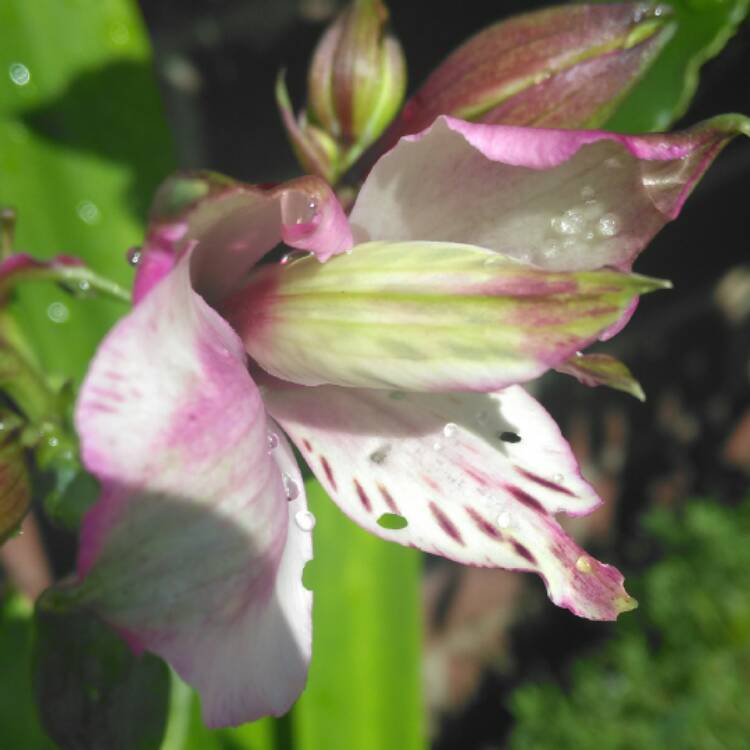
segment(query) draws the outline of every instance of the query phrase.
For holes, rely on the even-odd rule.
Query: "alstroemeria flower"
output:
[[[555,603],[589,619],[611,619],[634,605],[617,570],[588,556],[562,531],[555,514],[586,515],[601,504],[552,419],[518,384],[566,362],[575,352],[624,324],[638,295],[661,284],[625,271],[653,234],[675,215],[707,165],[742,123],[720,118],[683,134],[628,137],[598,132],[556,131],[477,125],[442,117],[426,132],[403,140],[372,169],[348,220],[330,190],[317,178],[303,178],[267,191],[202,175],[173,178],[160,191],[139,265],[135,306],[102,343],[81,391],[76,414],[85,464],[102,482],[102,496],[85,518],[81,536],[78,596],[139,648],[161,654],[201,695],[205,721],[211,725],[235,724],[287,711],[304,686],[311,645],[311,593],[302,586],[302,570],[312,554],[311,527],[302,480],[284,431],[337,504],[356,522],[381,537],[470,564],[537,572]],[[318,256],[255,268],[257,261],[280,241]],[[385,514],[401,515],[407,524],[397,530],[380,524]]]

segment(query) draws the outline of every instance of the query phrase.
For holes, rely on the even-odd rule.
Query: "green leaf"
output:
[[[161,660],[150,654],[135,656],[128,645],[109,628],[87,612],[57,607],[57,591],[50,589],[38,601],[35,614],[36,632],[33,661],[35,691],[42,721],[50,736],[65,750],[85,750],[89,748],[106,748],[110,750],[155,750],[160,747],[166,721],[170,682],[168,668]]]
[[[685,113],[696,90],[701,66],[708,60],[719,54],[750,10],[750,0],[669,0],[668,4],[673,7],[678,24],[676,33],[667,44],[649,71],[636,86],[607,124],[606,129],[622,132],[639,132],[667,130],[673,122]]]
[[[43,732],[33,705],[31,678],[29,667],[32,644],[32,605],[19,594],[9,593],[0,601],[0,694],[0,729],[3,747],[14,750],[55,750],[55,746]]]
[[[133,273],[125,261],[126,248],[140,240],[146,208],[157,184],[173,166],[172,151],[151,69],[148,43],[135,3],[128,0],[3,0],[0,9],[0,204],[13,206],[19,214],[15,248],[45,259],[62,252],[81,257],[96,271],[128,287]],[[80,379],[99,339],[126,309],[121,303],[97,299],[72,299],[52,283],[40,282],[22,284],[11,310],[46,370]]]
[[[359,529],[335,507],[317,482],[309,481],[306,486],[310,505],[317,519],[315,531],[315,556],[305,570],[305,582],[315,593],[313,613],[313,658],[307,687],[293,711],[294,747],[300,750],[380,750],[384,748],[414,749],[426,747],[420,683],[420,593],[421,557],[416,551],[384,542]]]
[[[215,730],[207,729],[201,719],[198,695],[173,672],[169,718],[166,734],[160,750],[280,750],[286,746],[276,741],[281,731],[283,720],[265,719],[238,727]]]

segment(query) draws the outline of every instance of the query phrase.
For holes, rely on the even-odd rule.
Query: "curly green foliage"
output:
[[[599,652],[574,664],[566,689],[557,684],[528,684],[518,689],[510,700],[518,723],[507,745],[514,750],[631,750],[740,750],[747,747],[750,729],[750,598],[747,585],[750,566],[750,499],[737,509],[728,509],[709,502],[693,502],[680,513],[656,510],[647,515],[646,526],[665,546],[666,557],[651,567],[638,584],[636,594],[642,607],[619,627],[615,639]]]

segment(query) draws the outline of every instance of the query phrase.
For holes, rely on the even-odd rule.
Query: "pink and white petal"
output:
[[[443,240],[482,246],[552,270],[583,270],[611,266],[627,269],[656,232],[677,214],[700,177],[727,142],[738,133],[750,134],[750,120],[737,114],[711,119],[683,133],[627,136],[597,131],[552,130],[472,123],[440,116],[427,131],[404,138],[376,164],[364,184],[350,217],[357,241],[376,240]]]
[[[177,173],[166,180],[159,189],[152,208],[152,217],[142,259],[144,267],[151,253],[177,255],[194,246],[192,277],[196,290],[212,303],[231,291],[266,253],[282,241],[290,246],[312,252],[322,261],[351,247],[352,237],[347,218],[334,193],[324,180],[310,176],[298,178],[268,189],[241,183],[222,176],[204,172]],[[162,276],[151,273],[147,282],[139,280],[140,297]]]
[[[310,555],[310,540],[292,529],[285,482],[303,486],[286,443],[269,451],[269,426],[258,390],[247,372],[243,347],[231,328],[191,289],[189,253],[103,341],[83,385],[75,414],[85,465],[101,482],[102,495],[83,521],[78,565],[79,599],[122,633],[135,649],[147,649],[165,658],[202,696],[205,721],[211,725],[237,724],[288,710],[304,685],[310,652],[310,595],[301,584],[302,567]],[[294,502],[304,507],[302,494]]]
[[[553,516],[560,511],[576,516],[591,512],[602,502],[581,475],[575,459],[552,418],[522,388],[514,386],[494,394],[422,394],[346,389],[329,386],[308,389],[270,380],[262,384],[267,408],[295,443],[333,500],[357,523],[378,536],[468,564],[537,572],[544,580],[551,600],[589,619],[612,619],[635,604],[625,591],[620,572],[589,557],[563,531]],[[384,528],[389,513],[401,516],[407,521],[405,528]]]

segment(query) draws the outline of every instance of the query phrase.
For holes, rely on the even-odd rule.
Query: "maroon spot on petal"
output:
[[[456,542],[463,546],[464,542],[458,529],[455,525],[434,502],[430,502],[429,507],[435,518],[442,530]]]
[[[312,446],[310,442],[306,439],[303,439],[303,445],[306,451],[311,452],[312,450]]]
[[[325,456],[321,456],[321,464],[324,471],[327,479],[330,484],[334,490],[337,490],[337,484],[334,477],[331,467]]]
[[[518,542],[512,539],[512,545],[514,549],[517,554],[525,559],[532,564],[536,565],[537,562],[533,554],[525,546]]]
[[[392,512],[398,515],[402,515],[395,501],[389,491],[382,485],[378,483],[378,488],[385,502],[389,508]]]
[[[467,466],[461,466],[462,470],[470,477],[475,481],[482,486],[488,486],[490,483],[487,477],[471,467]]]
[[[440,492],[441,488],[439,484],[430,477],[426,475],[422,475],[422,479],[433,491]]]
[[[512,485],[506,485],[505,488],[516,500],[532,510],[542,514],[546,514],[546,511],[542,504],[530,495],[521,489]]]
[[[575,493],[563,486],[559,484],[539,476],[520,467],[515,467],[519,474],[531,481],[545,488],[570,496],[575,496]]]
[[[495,540],[500,541],[504,538],[503,537],[499,530],[472,508],[467,506],[465,509],[467,513],[474,522],[481,532]]]
[[[362,505],[367,512],[371,512],[372,508],[371,502],[368,496],[356,478],[353,481],[358,496]]]

